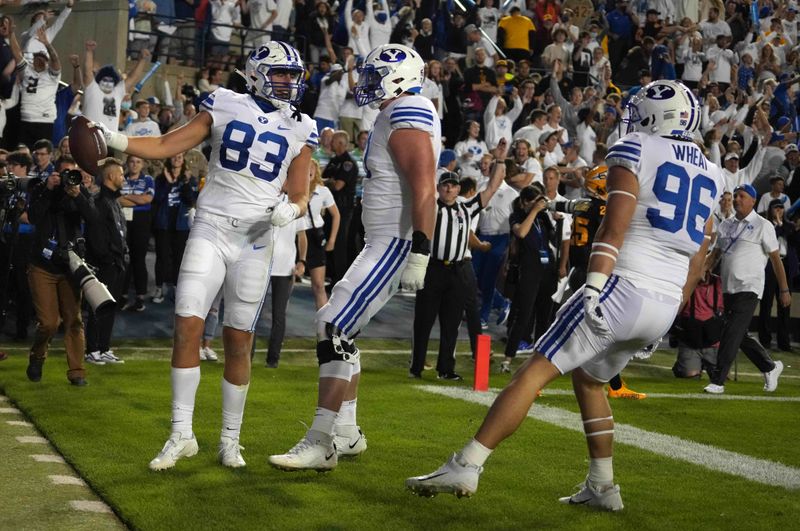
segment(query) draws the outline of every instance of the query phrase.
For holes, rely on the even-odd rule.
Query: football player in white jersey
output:
[[[129,137],[103,128],[108,146],[144,158],[163,159],[190,149],[209,137],[212,145],[208,177],[198,199],[197,210],[181,266],[176,293],[174,342],[172,360],[172,434],[160,453],[149,463],[152,470],[171,468],[179,458],[195,455],[199,449],[192,428],[192,414],[200,378],[199,344],[206,316],[217,293],[222,289],[225,305],[223,337],[225,362],[222,384],[223,420],[218,459],[227,467],[240,467],[246,465],[240,454],[239,436],[250,375],[250,354],[254,328],[269,281],[275,227],[287,225],[306,211],[308,196],[308,174],[311,155],[318,143],[315,122],[295,109],[304,91],[304,66],[299,54],[293,47],[277,40],[253,50],[248,58],[245,71],[248,93],[240,94],[220,87],[207,97],[196,116],[184,126],[160,137]]]
[[[329,470],[337,466],[337,454],[352,457],[366,450],[366,441],[356,423],[357,388],[360,372],[359,354],[353,339],[398,289],[398,284],[407,289],[419,290],[423,287],[436,213],[435,198],[435,171],[441,148],[441,134],[436,112],[431,100],[419,95],[424,79],[424,61],[415,51],[402,45],[386,44],[372,50],[364,61],[354,93],[358,105],[380,109],[363,155],[367,174],[363,182],[362,219],[366,234],[366,245],[341,280],[335,285],[328,303],[317,312],[317,355],[319,363],[319,396],[314,420],[306,435],[288,453],[269,457],[270,464],[284,470]]]
[[[497,398],[474,438],[435,473],[406,479],[406,487],[419,494],[429,496],[444,492],[466,497],[476,492],[485,461],[500,442],[512,434],[525,418],[540,389],[559,376],[572,371],[573,388],[580,408],[590,456],[589,473],[577,494],[559,499],[563,503],[592,505],[609,511],[623,508],[618,484],[614,486],[612,464],[613,418],[603,387],[610,378],[621,371],[635,354],[656,342],[668,331],[680,307],[700,277],[710,238],[712,209],[725,184],[720,168],[707,160],[692,139],[699,123],[700,107],[690,90],[679,82],[662,80],[647,84],[629,103],[628,133],[610,148],[606,157],[608,194],[607,213],[597,232],[590,256],[586,284],[561,307],[553,326],[536,342],[535,353],[520,369]]]

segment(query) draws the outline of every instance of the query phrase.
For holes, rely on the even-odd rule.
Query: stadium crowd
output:
[[[703,104],[697,147],[725,172],[727,189],[714,213],[715,227],[735,215],[748,196],[771,228],[788,284],[783,286],[771,260],[766,266],[758,333],[761,345],[769,350],[774,329],[779,350],[791,350],[789,311],[780,300],[786,289],[800,290],[800,199],[798,6],[794,3],[692,0],[593,1],[512,0],[502,3],[443,0],[312,2],[308,0],[132,0],[129,42],[130,69],[96,63],[94,41],[62,59],[52,46],[74,3],[70,0],[58,12],[35,11],[30,30],[19,32],[12,17],[0,17],[0,92],[3,128],[0,161],[11,180],[30,178],[26,188],[10,186],[2,197],[5,216],[0,261],[0,315],[15,315],[14,339],[28,340],[30,324],[39,319],[36,335],[42,335],[42,300],[28,285],[51,235],[41,235],[29,215],[38,180],[54,191],[72,161],[66,135],[70,118],[79,114],[131,136],[158,136],[187,123],[198,111],[199,103],[221,85],[241,91],[244,83],[237,73],[250,49],[267,41],[289,38],[305,53],[307,89],[300,109],[315,119],[320,143],[313,156],[309,213],[286,228],[271,275],[283,279],[267,364],[277,368],[286,306],[294,279],[309,276],[317,309],[327,301],[326,288],[341,278],[364,244],[360,198],[366,146],[377,111],[356,105],[353,95],[360,62],[372,48],[390,42],[412,46],[426,61],[426,79],[421,94],[432,100],[442,126],[443,151],[439,163],[439,182],[466,196],[487,189],[495,163],[506,165],[505,179],[472,221],[469,252],[458,257],[474,272],[462,312],[476,317],[470,339],[492,322],[509,330],[501,371],[508,371],[515,355],[532,352],[534,341],[547,329],[565,292],[583,284],[591,239],[604,212],[606,151],[625,133],[625,103],[652,79],[683,80]],[[115,190],[105,168],[97,175],[84,173],[79,192],[95,205],[110,194],[119,206],[108,215],[121,224],[115,256],[86,255],[89,264],[100,270],[112,263],[117,269],[108,286],[124,311],[145,312],[150,304],[170,304],[192,220],[194,204],[205,180],[210,146],[204,145],[162,161],[129,156],[124,162],[124,179]],[[716,365],[715,347],[723,328],[697,340],[691,326],[722,316],[721,282],[711,270],[676,324],[675,340],[680,350],[675,376],[692,377]],[[198,68],[195,79],[178,78],[174,88],[155,87],[156,96],[139,98],[137,89],[154,57],[165,63]],[[104,341],[86,341],[85,362],[101,364],[122,362]],[[217,359],[212,347],[217,304],[207,320],[201,359]],[[85,383],[79,359],[71,359],[69,379]],[[451,364],[441,362],[440,378],[459,379]],[[779,300],[777,321],[769,322],[773,298]],[[146,256],[155,248],[155,269],[149,270]],[[47,344],[31,351],[43,362]],[[424,360],[417,356],[413,377]],[[56,332],[48,322],[47,341]]]

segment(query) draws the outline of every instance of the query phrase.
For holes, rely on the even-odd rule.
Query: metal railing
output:
[[[254,47],[252,43],[272,39],[272,31],[225,24],[218,24],[161,15],[148,14],[137,16],[136,20],[149,19],[152,30],[130,29],[127,48],[127,55],[135,59],[141,49],[148,48],[153,56],[153,60],[158,60],[164,63],[171,58],[181,61],[191,61],[192,66],[203,68],[209,61],[211,47],[215,45],[226,46],[238,53],[229,53],[230,58],[235,57],[242,61]],[[304,58],[308,55],[306,37],[293,35],[287,28],[288,40],[301,54]],[[230,28],[232,32],[230,42],[226,43],[215,40],[211,34],[213,28]],[[175,28],[172,34],[158,29],[162,26]]]

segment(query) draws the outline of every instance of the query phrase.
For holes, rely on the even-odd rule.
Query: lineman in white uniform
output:
[[[358,104],[380,108],[364,154],[367,171],[363,186],[362,220],[366,231],[366,245],[345,275],[335,286],[328,303],[317,312],[318,339],[317,352],[320,370],[318,407],[311,427],[301,441],[285,454],[270,456],[269,463],[283,470],[329,470],[337,466],[337,455],[356,455],[366,450],[366,442],[355,421],[357,388],[360,371],[359,352],[352,340],[398,289],[398,284],[407,289],[417,290],[423,287],[436,213],[435,198],[435,171],[441,147],[440,127],[432,101],[419,95],[424,77],[424,62],[416,52],[402,45],[387,44],[370,51],[361,69],[355,95]]]
[[[293,108],[302,99],[304,67],[298,52],[285,43],[274,41],[255,49],[248,58],[245,73],[249,93],[241,94],[220,88],[207,97],[196,116],[186,125],[163,136],[130,138],[115,132],[104,131],[109,147],[142,157],[161,159],[187,151],[209,137],[212,147],[207,181],[198,199],[197,211],[181,265],[176,293],[174,342],[172,360],[172,434],[162,450],[150,464],[152,470],[171,468],[178,459],[196,454],[198,447],[192,428],[192,415],[200,374],[199,344],[206,316],[217,293],[222,289],[225,305],[223,338],[226,362],[222,381],[223,419],[219,456],[223,466],[244,467],[238,440],[250,376],[250,355],[253,332],[268,284],[274,239],[273,228],[286,225],[305,212],[308,198],[308,176],[311,154],[318,142],[316,128],[312,119]]]
[[[508,387],[497,398],[474,439],[433,474],[406,479],[407,488],[423,496],[444,492],[468,497],[477,490],[479,476],[490,453],[503,440],[512,434],[525,418],[539,390],[560,375],[571,371],[575,394],[580,407],[590,455],[589,475],[577,494],[559,499],[563,503],[593,505],[609,511],[623,509],[618,485],[614,485],[612,464],[613,418],[603,388],[604,383],[621,371],[636,353],[654,343],[668,331],[686,295],[692,291],[701,274],[711,232],[710,218],[716,199],[726,185],[720,169],[706,159],[691,139],[700,122],[700,106],[691,91],[677,81],[658,80],[646,86],[630,100],[628,133],[608,150],[608,210],[594,240],[585,286],[561,308],[553,325],[537,342],[534,355],[518,370]]]

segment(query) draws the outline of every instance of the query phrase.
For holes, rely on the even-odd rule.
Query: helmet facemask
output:
[[[277,108],[285,108],[291,105],[298,105],[302,99],[305,90],[304,73],[304,69],[291,66],[276,66],[265,64],[260,64],[256,70],[256,74],[262,79],[262,83],[258,83],[254,85],[254,89],[261,85],[260,90],[254,95],[266,99]],[[291,81],[286,82],[273,80],[273,76],[278,75],[284,73],[289,73]]]
[[[359,76],[357,84],[354,90],[354,95],[357,105],[362,106],[369,104],[375,104],[379,105],[386,95],[383,85],[383,79],[391,72],[388,67],[376,67],[371,64],[364,64],[359,69]]]

